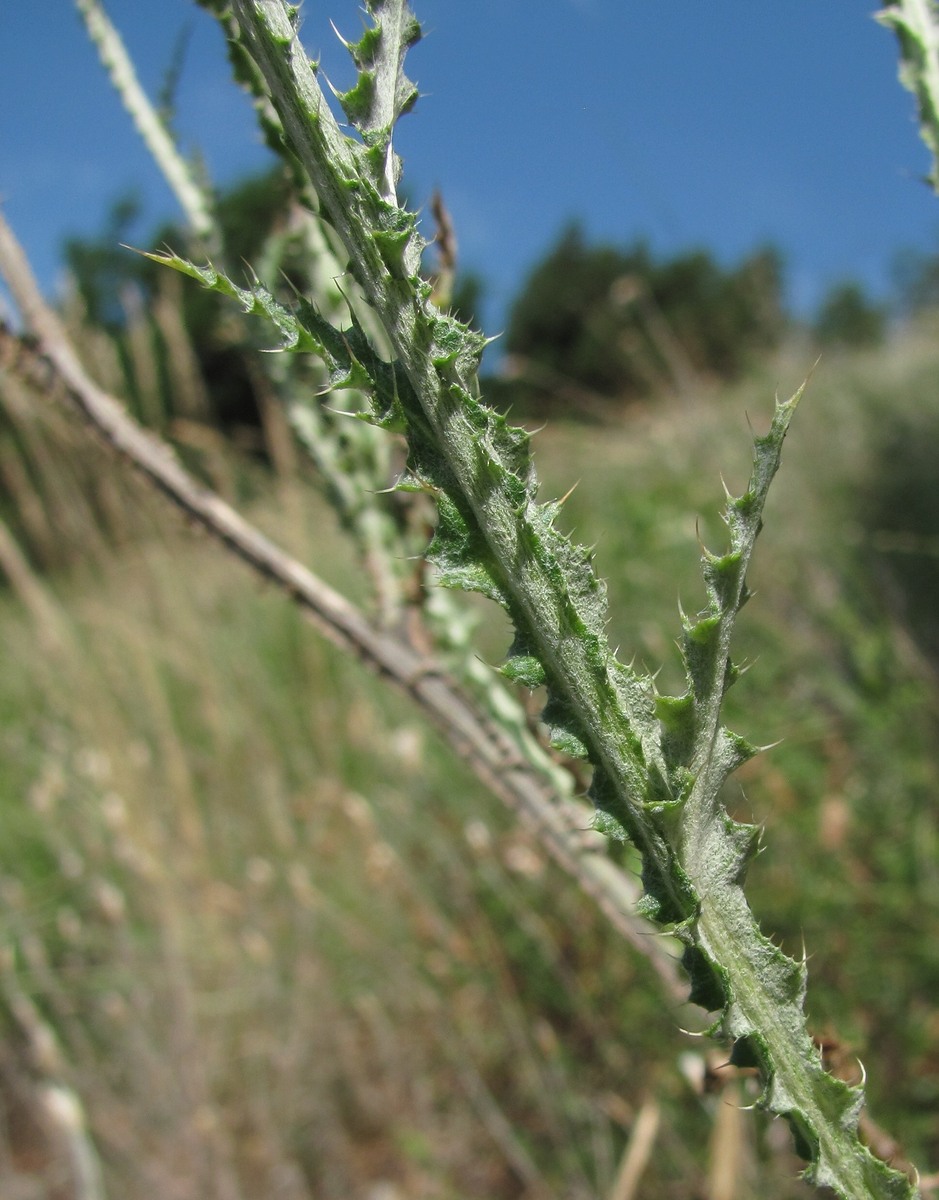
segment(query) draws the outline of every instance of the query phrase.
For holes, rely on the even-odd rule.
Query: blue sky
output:
[[[883,295],[897,249],[939,250],[939,202],[921,182],[929,163],[916,131],[912,98],[897,84],[894,37],[874,22],[866,0],[547,0],[411,0],[428,34],[409,58],[409,72],[422,88],[423,100],[401,123],[397,139],[409,192],[419,204],[439,185],[456,221],[463,262],[487,281],[487,330],[497,331],[520,280],[571,218],[580,219],[590,237],[624,245],[644,236],[662,256],[704,245],[729,265],[766,241],[780,246],[786,258],[790,301],[809,312],[832,282],[853,276]],[[70,0],[0,1],[0,197],[46,288],[54,288],[63,237],[98,232],[114,199],[136,190],[146,206],[135,236],[142,242],[156,224],[177,210],[100,68]],[[210,18],[188,0],[109,0],[108,11],[121,30],[151,95],[158,92],[180,30],[190,27],[189,49],[177,98],[183,146],[203,153],[214,181],[222,185],[267,162],[247,99],[229,82],[222,38]],[[360,7],[351,0],[305,0],[303,40],[339,85],[349,83],[349,69],[328,22],[350,37],[361,29]]]

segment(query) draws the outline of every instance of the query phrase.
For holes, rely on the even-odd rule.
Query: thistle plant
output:
[[[806,970],[762,935],[743,892],[748,868],[758,849],[760,830],[731,818],[721,801],[724,784],[757,749],[722,723],[723,698],[741,673],[730,652],[735,622],[748,597],[747,574],[786,434],[804,389],[775,406],[768,432],[755,438],[751,479],[742,495],[725,495],[726,549],[702,551],[706,606],[681,620],[680,644],[687,685],[680,695],[660,695],[653,677],[625,663],[608,643],[606,594],[589,551],[559,529],[564,503],[540,498],[527,433],[486,407],[476,376],[487,339],[437,307],[420,267],[425,246],[416,215],[398,203],[400,166],[393,144],[395,124],[418,100],[403,63],[422,31],[406,0],[365,0],[370,23],[358,41],[345,43],[358,72],[351,89],[334,94],[353,133],[343,131],[299,38],[298,8],[281,0],[199,0],[225,28],[237,76],[253,93],[263,128],[313,209],[271,254],[307,257],[306,278],[321,280],[286,303],[257,280],[236,284],[219,256],[207,263],[170,251],[149,256],[228,298],[266,325],[267,368],[365,555],[376,568],[383,631],[371,633],[340,599],[319,589],[226,516],[215,532],[260,570],[279,579],[342,640],[397,680],[429,713],[448,705],[460,738],[476,747],[491,785],[531,797],[515,774],[534,770],[544,787],[568,800],[571,784],[527,731],[519,706],[472,653],[453,610],[425,601],[423,616],[433,634],[435,656],[421,659],[386,635],[401,614],[402,554],[415,533],[394,531],[378,495],[388,468],[386,433],[404,438],[407,459],[395,485],[403,495],[429,498],[436,507],[435,529],[424,556],[436,586],[480,592],[507,612],[515,634],[500,672],[506,683],[546,694],[542,723],[553,749],[589,765],[596,828],[614,842],[630,842],[642,857],[640,914],[682,943],[689,998],[708,1013],[708,1033],[731,1044],[733,1062],[760,1070],[763,1107],[789,1121],[810,1182],[850,1199],[915,1196],[910,1180],[874,1157],[857,1137],[864,1093],[828,1074],[804,1021]],[[67,355],[56,354],[54,330],[44,346],[66,387],[136,462],[207,527],[218,521],[220,509],[132,437],[91,391]],[[937,133],[937,60],[929,0],[903,0],[881,16],[897,29],[926,132]],[[587,885],[604,894],[613,870],[628,894],[628,879],[606,859]],[[210,207],[186,181],[189,210],[200,236]],[[436,674],[442,661],[474,698],[471,704]],[[485,760],[483,742],[490,734],[500,753]]]
[[[558,530],[560,503],[540,500],[527,435],[481,402],[476,377],[486,339],[436,307],[420,270],[424,245],[415,216],[397,203],[400,167],[392,142],[395,123],[417,100],[417,89],[404,73],[405,52],[420,38],[421,28],[405,0],[368,0],[371,25],[357,42],[346,43],[358,73],[354,87],[335,96],[358,137],[342,132],[298,36],[298,9],[279,0],[232,0],[232,4],[206,3],[226,25],[240,72],[259,98],[266,127],[312,188],[321,218],[339,236],[354,282],[381,325],[390,355],[382,354],[352,309],[348,326],[340,329],[302,295],[287,309],[259,285],[241,288],[210,264],[202,267],[172,253],[153,256],[233,299],[274,326],[280,350],[317,356],[325,365],[331,390],[353,389],[368,400],[361,417],[407,438],[407,465],[397,487],[430,494],[437,504],[437,528],[427,553],[439,586],[479,591],[506,609],[516,633],[501,674],[522,687],[547,690],[542,720],[556,749],[590,762],[598,826],[612,838],[632,841],[642,855],[642,912],[682,941],[692,1000],[712,1014],[711,1032],[732,1042],[734,1062],[758,1066],[763,1080],[762,1105],[789,1120],[811,1181],[847,1197],[911,1196],[909,1180],[874,1158],[856,1137],[863,1092],[829,1076],[804,1025],[805,964],[790,960],[759,931],[742,890],[748,866],[757,850],[759,830],[731,819],[720,800],[724,783],[756,750],[721,722],[722,701],[740,672],[730,656],[735,619],[748,598],[747,572],[789,423],[802,392],[776,406],[769,432],[755,439],[752,477],[745,493],[725,499],[729,548],[702,557],[708,604],[700,614],[682,618],[681,645],[688,686],[681,696],[659,695],[654,680],[620,661],[606,640],[606,593],[593,568],[591,553]]]

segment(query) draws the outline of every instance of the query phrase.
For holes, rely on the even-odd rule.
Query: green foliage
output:
[[[690,252],[655,268],[647,285],[657,305],[672,329],[696,370],[725,380],[733,380],[761,354],[779,345],[785,333],[787,321],[783,301],[783,262],[780,252],[770,246],[755,251],[732,270],[722,269],[706,251]]]
[[[565,229],[545,259],[534,268],[511,307],[505,338],[506,352],[531,358],[551,372],[597,392],[614,393],[622,384],[629,366],[618,346],[616,336],[619,316],[610,294],[618,279],[647,275],[651,267],[648,251],[641,245],[628,254],[607,246],[587,247],[580,227],[574,224]]]
[[[625,250],[606,245],[589,245],[577,224],[568,225],[546,258],[533,269],[510,310],[505,347],[515,360],[513,400],[578,416],[605,400],[621,402],[682,386],[695,374],[732,380],[759,354],[778,344],[784,330],[781,259],[772,248],[758,251],[733,270],[724,270],[703,250],[658,263],[642,241]]]
[[[861,285],[855,282],[846,282],[834,286],[827,295],[820,308],[814,324],[815,337],[822,346],[848,346],[857,347],[878,345],[883,339],[886,320],[885,310],[870,301]]]

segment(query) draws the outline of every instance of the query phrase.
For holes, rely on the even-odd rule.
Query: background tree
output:
[[[642,240],[623,250],[606,244],[589,245],[576,222],[565,228],[545,259],[532,270],[510,312],[506,341],[512,400],[526,406],[584,416],[600,414],[611,401],[626,402],[664,392],[690,390],[701,377],[734,379],[759,355],[778,344],[786,330],[781,256],[774,248],[759,249],[731,271],[721,267],[707,250],[695,250],[659,263]]]
[[[860,284],[853,280],[834,285],[829,291],[819,310],[814,327],[815,336],[822,346],[846,346],[859,347],[876,345],[883,341],[886,323],[886,313],[883,307],[873,303]]]

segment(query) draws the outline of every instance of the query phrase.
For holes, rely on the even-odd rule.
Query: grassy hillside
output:
[[[22,1124],[13,1119],[39,1044],[55,1044],[55,1070],[83,1101],[112,1197],[547,1198],[802,1196],[786,1131],[735,1110],[753,1099],[747,1078],[719,1079],[699,1042],[679,1036],[650,970],[394,696],[319,640],[280,597],[262,590],[54,413],[39,417],[4,379],[7,427],[1,455],[8,518],[27,554],[0,542],[8,587],[0,600],[0,810],[4,948],[0,971],[5,1037],[0,1064],[11,1153],[0,1165],[2,1188],[26,1187]],[[939,400],[937,331],[924,326],[880,351],[822,362],[798,416],[759,547],[741,645],[754,666],[730,694],[731,724],[757,743],[780,742],[741,772],[728,804],[765,826],[765,850],[753,871],[752,901],[765,927],[794,954],[809,953],[811,1023],[839,1069],[867,1068],[872,1114],[925,1173],[939,1160],[939,759],[930,571],[938,529],[889,486],[899,478],[929,494]],[[535,441],[545,496],[567,493],[566,520],[596,551],[612,597],[615,641],[677,685],[678,604],[693,612],[701,598],[697,540],[720,546],[721,473],[738,490],[751,454],[745,413],[761,428],[775,390],[794,391],[809,357],[795,349],[738,388],[647,408],[605,428],[550,426]],[[355,592],[358,574],[324,501],[302,470],[270,476],[211,445],[200,466],[248,504],[253,517],[328,578]],[[482,607],[481,652],[492,662],[505,650],[501,616]]]

